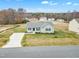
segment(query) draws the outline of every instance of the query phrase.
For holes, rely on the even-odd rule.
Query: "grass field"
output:
[[[23,47],[24,46],[45,46],[58,45],[79,45],[79,35],[75,34],[77,33],[69,32],[68,29],[68,24],[56,24],[55,27],[55,33],[53,34],[33,34],[25,35],[21,43]]]
[[[58,23],[60,24],[55,24],[55,33],[53,34],[33,34],[25,35],[21,43],[23,47],[24,46],[50,46],[55,45],[53,46],[58,45],[56,46],[61,45],[79,45],[79,35],[75,34],[76,33],[70,32],[68,30],[68,24],[66,23],[62,23],[64,24]],[[8,27],[12,27],[12,28],[4,31],[0,33],[0,47],[1,47],[6,44],[9,40],[10,35],[14,34],[12,33],[21,32],[26,32],[26,29],[25,24],[17,24],[20,26],[16,27],[18,25],[7,25],[3,27],[3,28],[6,27],[4,28]],[[2,30],[2,27],[0,27],[1,28]]]
[[[26,25],[23,24],[19,24],[18,28],[17,26],[16,28],[17,25],[9,25],[6,27],[12,27],[12,28],[4,31],[0,33],[0,47],[1,47],[6,44],[9,40],[10,35],[11,35],[16,32],[25,32],[26,30],[24,26]],[[5,27],[5,26],[4,25],[4,27]]]

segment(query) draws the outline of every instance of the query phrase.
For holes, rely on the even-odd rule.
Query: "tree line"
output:
[[[70,21],[74,18],[79,18],[79,12],[75,11],[73,12],[61,13],[30,13],[26,14],[29,15],[28,18],[32,18],[30,17],[34,18],[33,17],[38,19],[39,21],[40,17],[46,17],[47,19],[50,18],[54,18],[55,20],[59,19],[63,19],[65,22],[69,22]]]
[[[28,20],[25,18],[29,18],[27,19],[32,18],[37,18],[39,21],[40,17],[46,17],[47,19],[50,18],[55,18],[55,20],[60,19],[62,19],[66,21],[67,22],[68,22],[74,18],[79,18],[79,12],[75,11],[74,12],[60,13],[27,13],[25,9],[21,8],[18,8],[17,10],[10,8],[8,9],[0,10],[0,24],[15,24],[26,23]]]
[[[18,24],[23,23],[25,19],[24,20],[25,16],[25,10],[22,8],[20,8],[17,10],[10,8],[9,9],[1,10],[0,13],[0,24]]]

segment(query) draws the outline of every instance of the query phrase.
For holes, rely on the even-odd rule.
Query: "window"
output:
[[[51,28],[46,28],[46,31],[51,31]]]
[[[37,27],[36,30],[39,31],[40,29],[40,27]]]
[[[28,28],[28,30],[31,30],[31,28]]]

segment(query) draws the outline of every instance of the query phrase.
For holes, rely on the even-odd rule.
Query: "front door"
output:
[[[35,31],[35,28],[33,28],[33,31]]]

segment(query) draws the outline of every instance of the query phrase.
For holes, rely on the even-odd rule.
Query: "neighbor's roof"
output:
[[[43,27],[48,25],[52,25],[53,27],[53,23],[52,22],[48,22],[40,21],[38,22],[29,22],[27,23],[27,27],[33,28],[38,27]]]
[[[77,19],[76,20],[79,24],[79,19]]]
[[[79,23],[79,18],[74,19]]]

